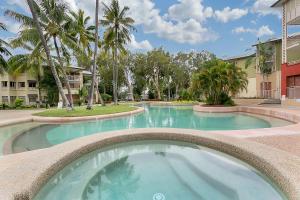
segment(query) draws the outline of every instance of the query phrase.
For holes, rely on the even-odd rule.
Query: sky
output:
[[[141,51],[145,52],[155,48],[162,47],[171,53],[197,51],[207,50],[222,58],[233,56],[241,55],[249,52],[252,46],[258,39],[263,40],[281,36],[281,10],[269,7],[277,0],[119,0],[122,7],[127,5],[130,9],[129,14],[135,21],[136,31],[131,33],[131,42],[127,47],[133,51]],[[11,9],[30,15],[25,0],[0,0],[0,22],[4,22],[7,26],[8,32],[0,31],[0,37],[8,40],[16,35],[19,30],[19,24],[3,14],[6,9]],[[70,8],[75,10],[82,9],[89,15],[93,17],[95,10],[95,0],[65,0],[68,4]],[[110,3],[110,0],[100,0],[100,2]],[[100,17],[103,14],[101,5]]]

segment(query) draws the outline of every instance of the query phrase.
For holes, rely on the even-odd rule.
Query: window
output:
[[[8,96],[2,96],[2,103],[4,104],[8,104]]]
[[[29,82],[28,80],[28,87],[31,88],[36,88],[36,81],[34,81],[30,80]]]
[[[25,82],[18,82],[18,87],[20,88],[24,88],[25,86]]]
[[[10,102],[11,104],[15,103],[16,97],[17,96],[10,96]]]
[[[16,82],[11,81],[10,84],[11,89],[12,88],[16,88]]]
[[[2,85],[1,83],[2,87],[7,87],[8,83],[7,81],[2,81]]]
[[[38,95],[34,94],[30,94],[28,95],[29,103],[36,103],[37,101],[37,99]]]

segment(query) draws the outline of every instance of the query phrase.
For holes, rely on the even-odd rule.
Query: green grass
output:
[[[135,107],[130,106],[132,105],[127,105],[121,104],[123,105],[116,105],[118,106],[112,105],[108,105],[103,107],[99,106],[94,106],[92,110],[88,110],[87,111],[86,106],[79,107],[75,107],[74,110],[68,111],[65,109],[51,109],[38,113],[33,114],[36,116],[49,117],[74,117],[89,116],[102,115],[118,113],[132,111],[138,109]]]

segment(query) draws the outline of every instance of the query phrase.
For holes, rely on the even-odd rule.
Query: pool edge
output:
[[[55,174],[65,166],[83,155],[97,149],[120,143],[127,142],[145,140],[166,140],[186,142],[197,144],[228,154],[241,160],[249,164],[257,169],[268,177],[277,184],[282,191],[287,195],[290,200],[300,199],[300,158],[280,150],[250,141],[248,141],[222,135],[208,134],[202,131],[183,129],[132,129],[130,130],[116,131],[105,134],[97,134],[77,139],[46,149],[23,153],[5,156],[0,161],[0,199],[6,200],[19,199],[32,199],[42,186]],[[5,162],[4,168],[1,164]]]

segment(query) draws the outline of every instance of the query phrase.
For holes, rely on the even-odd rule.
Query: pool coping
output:
[[[30,115],[32,116],[22,118],[17,120],[14,119],[2,122],[0,122],[0,127],[1,127],[18,124],[20,123],[33,122],[52,123],[66,123],[70,122],[87,121],[94,120],[107,119],[120,117],[127,116],[144,112],[144,108],[142,107],[136,107],[137,109],[132,111],[115,113],[111,114],[99,115],[90,116],[76,117],[46,117],[36,116]]]
[[[271,179],[287,196],[291,200],[295,200],[300,199],[300,158],[284,151],[251,141],[222,135],[209,133],[202,131],[186,129],[168,129],[160,128],[158,129],[132,129],[120,131],[109,132],[109,134],[97,134],[80,138],[58,145],[49,148],[5,156],[0,159],[0,199],[5,200],[25,200],[32,199],[46,182],[66,165],[84,155],[95,150],[117,144],[126,142],[148,140],[169,140],[174,141],[187,142],[207,147],[230,155],[251,165]]]

